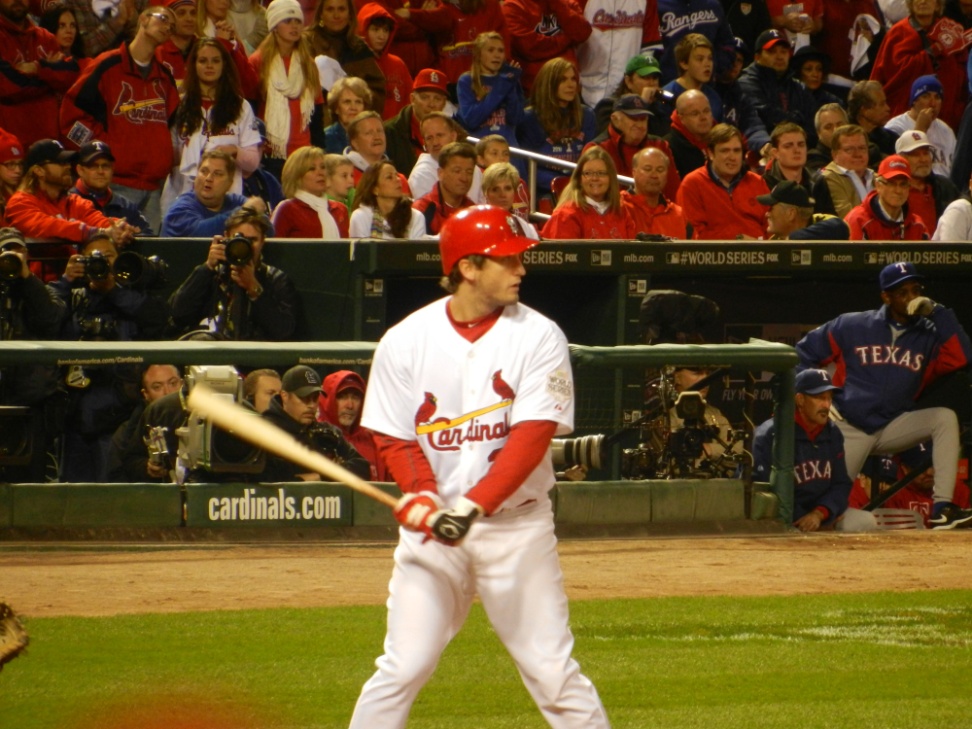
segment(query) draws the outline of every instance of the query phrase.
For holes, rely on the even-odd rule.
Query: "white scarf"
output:
[[[298,190],[294,197],[311,207],[317,214],[321,224],[322,234],[321,238],[324,240],[339,240],[340,234],[337,225],[330,213],[327,198],[314,195],[304,190]]]
[[[270,64],[266,95],[265,119],[267,131],[267,139],[271,148],[271,156],[277,158],[286,158],[291,122],[289,100],[300,97],[301,130],[309,125],[314,104],[315,91],[306,87],[301,64],[295,54],[290,60],[289,73],[285,68],[282,57],[277,56]]]

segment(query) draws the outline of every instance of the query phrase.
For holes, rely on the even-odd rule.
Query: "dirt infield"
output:
[[[294,545],[188,546],[0,545],[0,598],[31,617],[72,615],[83,616],[282,607],[383,604],[392,563],[393,544],[341,545],[315,543]],[[944,589],[972,589],[972,570],[967,569],[972,546],[972,530],[952,532],[889,532],[857,536],[830,535],[578,541],[561,541],[560,552],[570,599],[718,595],[777,595]]]

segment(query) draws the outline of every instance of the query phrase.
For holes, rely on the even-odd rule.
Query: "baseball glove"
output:
[[[12,660],[24,651],[29,642],[27,633],[18,617],[10,606],[0,601],[0,671],[7,662]]]

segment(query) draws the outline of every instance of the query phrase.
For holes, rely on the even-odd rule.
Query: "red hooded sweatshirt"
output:
[[[357,32],[370,47],[367,31],[369,25],[377,19],[383,18],[392,22],[392,28],[387,42],[381,51],[372,50],[376,52],[378,65],[385,77],[386,85],[384,108],[378,110],[384,121],[392,118],[404,107],[409,104],[413,78],[402,58],[390,52],[399,25],[396,17],[377,2],[369,2],[359,8],[357,16]]]
[[[364,380],[356,373],[346,370],[341,370],[330,375],[323,380],[319,401],[317,418],[319,422],[327,422],[339,428],[347,440],[358,452],[365,459],[371,464],[371,481],[390,481],[384,462],[378,454],[372,431],[360,425],[361,412],[359,411],[351,426],[341,425],[338,415],[338,394],[347,388],[357,389],[364,396],[365,387]]]

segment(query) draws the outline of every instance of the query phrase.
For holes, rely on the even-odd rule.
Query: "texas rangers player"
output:
[[[525,273],[520,254],[538,242],[523,236],[514,219],[501,209],[485,205],[467,208],[445,222],[439,240],[446,289],[453,295],[424,307],[387,332],[376,349],[361,423],[374,431],[388,468],[405,494],[394,512],[402,527],[389,589],[387,635],[376,673],[364,684],[350,727],[364,729],[404,727],[416,695],[434,671],[442,651],[462,625],[477,593],[494,629],[513,658],[527,688],[551,727],[597,729],[610,726],[597,692],[571,655],[573,645],[548,493],[555,480],[549,450],[551,437],[572,431],[574,406],[572,377],[565,337],[553,322],[518,302],[520,282]]]
[[[952,504],[959,450],[959,429],[955,411],[944,407],[918,408],[916,398],[937,378],[968,366],[972,352],[972,343],[953,312],[923,295],[922,277],[911,262],[899,262],[883,267],[879,277],[883,306],[877,310],[844,314],[808,333],[796,346],[801,368],[835,365],[833,384],[843,389],[833,396],[834,406],[844,418],[837,423],[844,437],[847,471],[855,477],[870,453],[897,453],[930,438],[934,442],[935,504],[929,524],[934,528],[950,529],[972,523],[972,512]]]

